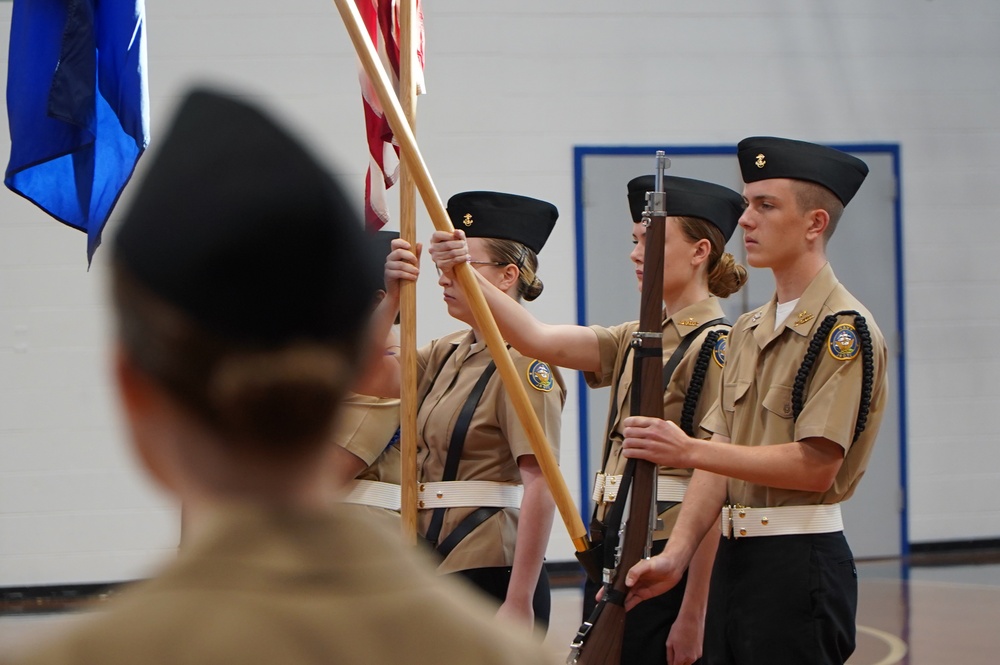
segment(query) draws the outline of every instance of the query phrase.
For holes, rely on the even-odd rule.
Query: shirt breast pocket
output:
[[[730,415],[735,411],[736,404],[745,396],[750,385],[749,381],[740,381],[738,382],[728,383],[724,384],[721,401],[723,410]]]
[[[792,390],[790,387],[778,385],[772,385],[769,389],[763,400],[762,405],[767,411],[774,415],[784,419],[788,419],[792,418],[793,414],[791,394]]]

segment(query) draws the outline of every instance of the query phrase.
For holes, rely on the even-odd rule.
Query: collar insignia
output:
[[[793,325],[798,326],[804,324],[808,322],[814,318],[814,315],[805,310],[803,310],[797,314],[797,318]]]
[[[757,311],[753,316],[751,319],[751,322],[757,322],[762,316],[763,312],[761,311]]]
[[[764,167],[766,164],[765,154],[761,153],[756,155],[755,166],[760,169]]]
[[[690,317],[677,323],[679,324],[677,325],[696,327],[700,324],[698,321]]]
[[[471,213],[466,213],[463,218],[462,222],[464,226],[468,227],[472,225],[474,221],[472,217]]]

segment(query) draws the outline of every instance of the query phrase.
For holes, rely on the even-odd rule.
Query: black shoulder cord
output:
[[[708,368],[708,364],[718,339],[727,333],[725,331],[712,331],[708,334],[699,351],[685,397],[681,417],[680,428],[689,436],[694,436],[694,416],[700,398]]]
[[[792,396],[793,420],[797,419],[803,409],[805,388],[817,359],[829,333],[840,316],[854,315],[854,323],[860,342],[863,365],[861,400],[852,442],[857,440],[866,427],[869,412],[874,376],[874,366],[871,334],[864,316],[853,310],[845,310],[827,316],[817,329],[810,343],[793,385]]]

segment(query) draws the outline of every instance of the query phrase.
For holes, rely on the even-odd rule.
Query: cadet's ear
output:
[[[807,240],[814,241],[823,237],[830,223],[830,215],[825,209],[817,208],[808,212],[806,216],[808,221],[807,232]]]
[[[696,266],[708,260],[711,253],[711,242],[707,239],[703,238],[694,243],[694,249],[692,257],[692,264]]]
[[[163,397],[159,389],[133,362],[124,348],[118,343],[113,352],[113,372],[119,395],[131,445],[147,473],[160,485],[170,491],[175,491],[174,483],[172,479],[171,466],[166,457],[167,452],[160,439],[157,435],[159,419],[163,417],[162,404]]]
[[[502,290],[506,292],[516,285],[519,277],[520,271],[515,264],[508,264],[502,267],[501,280],[499,287]]]

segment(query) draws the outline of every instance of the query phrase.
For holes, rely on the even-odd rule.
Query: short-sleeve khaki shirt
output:
[[[418,477],[421,482],[442,481],[450,441],[459,413],[476,383],[493,359],[484,343],[475,341],[472,331],[463,331],[436,340],[418,351],[418,393],[421,397],[417,417],[418,450],[417,455]],[[497,371],[490,379],[475,411],[466,436],[456,480],[481,480],[515,484],[522,483],[516,459],[534,452]],[[441,564],[438,571],[445,573],[474,568],[513,565],[519,509],[505,508],[492,516],[462,540]],[[558,459],[561,415],[565,399],[565,389],[562,377],[556,368],[545,366],[551,377],[548,389],[537,388],[529,378],[529,370],[539,370],[538,362],[510,349],[510,354],[553,452]],[[476,507],[447,508],[440,537],[442,541]],[[419,510],[418,529],[422,535],[428,530],[433,510]]]
[[[333,436],[334,442],[369,465],[355,477],[359,480],[377,481],[397,485],[401,484],[401,454],[398,435],[400,421],[399,398],[383,398],[351,393],[344,401],[338,414]],[[372,518],[381,518],[387,515],[398,521],[399,513],[393,510],[372,506],[358,506],[359,510],[377,514]]]
[[[612,327],[589,326],[597,333],[601,360],[600,374],[585,372],[584,377],[591,388],[611,386],[618,377],[617,387],[612,390],[608,412],[617,405],[617,416],[611,426],[605,446],[606,463],[602,472],[608,475],[623,474],[627,460],[622,455],[622,421],[630,415],[633,356],[628,350],[632,335],[638,328],[638,322],[631,322]],[[725,316],[718,298],[712,296],[687,307],[664,320],[662,328],[663,360],[665,364],[684,338],[703,324]],[[699,353],[706,337],[713,331],[728,332],[728,326],[719,324],[703,330],[692,342],[674,371],[664,393],[663,418],[680,424],[682,410]],[[704,432],[700,432],[699,425],[712,406],[718,394],[724,355],[713,354],[713,359],[709,360],[702,390],[693,419],[696,436],[709,437]],[[659,540],[668,537],[680,508],[679,504],[659,515],[665,527],[654,534],[654,538]],[[689,477],[692,470],[660,467],[659,474]],[[609,504],[598,505],[597,518],[603,520]]]
[[[397,434],[400,422],[399,398],[383,398],[351,393],[343,402],[334,431],[334,442],[364,461],[369,467],[358,475],[358,479],[400,484],[400,454]]]
[[[844,448],[845,459],[830,490],[821,493],[774,488],[734,479],[728,481],[729,502],[752,507],[831,504],[849,499],[864,472],[877,435],[887,399],[887,350],[884,338],[869,311],[840,284],[828,263],[813,279],[784,323],[775,331],[776,299],[740,317],[731,332],[719,401],[701,425],[707,430],[728,437],[734,445],[755,446],[787,443],[813,437],[825,438]],[[836,355],[834,333],[841,324],[855,327],[854,316],[842,315],[822,346],[805,389],[801,414],[793,420],[792,392],[795,379],[815,332],[826,316],[849,309],[864,315],[872,341],[873,386],[866,428],[856,442],[852,440],[861,400],[863,360],[861,352]]]

